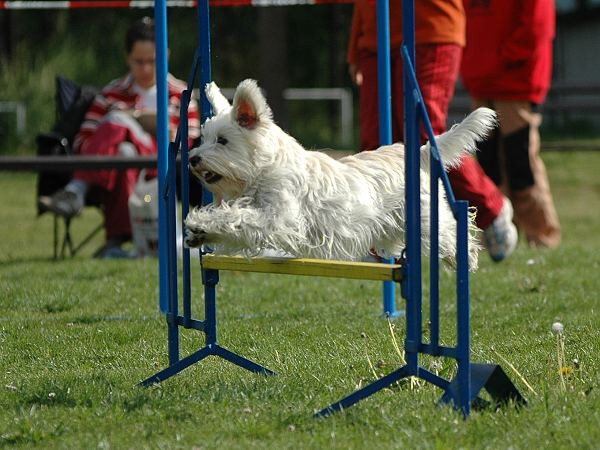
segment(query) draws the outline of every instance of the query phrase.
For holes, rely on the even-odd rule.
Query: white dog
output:
[[[276,249],[298,257],[329,259],[361,259],[374,250],[382,257],[399,257],[404,247],[405,205],[404,148],[402,144],[395,144],[336,160],[323,153],[306,150],[273,122],[271,111],[255,80],[245,80],[237,86],[232,106],[214,83],[207,85],[206,92],[215,115],[203,125],[201,146],[191,150],[189,159],[191,170],[216,197],[213,203],[191,211],[186,220],[186,245],[192,248],[211,243],[219,253],[253,256],[267,249]],[[495,126],[495,112],[481,107],[436,140],[445,168],[459,164],[461,157],[475,150],[475,144]],[[440,189],[439,214],[439,252],[442,259],[453,265],[456,257],[456,224],[442,189]],[[421,199],[423,251],[429,248],[429,143],[421,147]],[[477,230],[470,217],[469,260],[471,271],[477,267],[478,246],[473,235]]]

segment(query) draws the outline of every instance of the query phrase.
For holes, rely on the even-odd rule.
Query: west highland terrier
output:
[[[214,203],[190,211],[185,221],[186,231],[185,244],[191,248],[210,243],[218,253],[254,256],[266,250],[273,249],[298,257],[355,260],[363,258],[372,252],[387,258],[400,256],[404,248],[405,206],[404,145],[398,144],[384,146],[374,151],[363,152],[336,160],[321,152],[307,150],[274,123],[271,111],[256,82],[248,79],[237,85],[232,106],[214,83],[207,85],[206,92],[215,115],[203,125],[201,146],[191,150],[189,161],[191,170],[214,195]],[[475,151],[475,145],[496,125],[495,112],[481,107],[447,132],[437,137],[437,143],[445,169],[458,165],[462,157]],[[442,189],[440,189],[439,212],[439,256],[452,266],[456,260],[456,223]],[[429,249],[429,143],[420,149],[421,211],[423,252]],[[474,235],[477,229],[470,216],[469,261],[471,271],[476,268],[479,248]]]

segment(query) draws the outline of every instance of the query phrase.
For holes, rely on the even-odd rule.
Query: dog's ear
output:
[[[205,91],[207,98],[212,107],[214,115],[218,115],[224,113],[230,110],[231,106],[227,98],[223,95],[218,87],[215,82],[211,82],[206,85]]]
[[[233,103],[233,118],[242,128],[253,129],[261,122],[267,121],[271,120],[272,114],[270,109],[262,93],[255,80],[248,79],[241,82],[238,86],[235,93]]]

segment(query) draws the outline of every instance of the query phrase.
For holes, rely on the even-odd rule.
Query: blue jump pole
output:
[[[177,296],[176,259],[172,239],[175,230],[170,215],[172,208],[174,186],[172,178],[171,156],[169,152],[168,99],[167,77],[168,71],[167,19],[167,9],[165,0],[156,0],[155,5],[156,63],[157,104],[157,135],[158,157],[157,161],[159,185],[158,191],[159,203],[159,309],[167,314],[169,363],[174,365],[179,359],[179,334],[176,322],[178,300]]]
[[[180,164],[181,182],[181,202],[182,206],[181,215],[182,238],[183,236],[183,223],[189,211],[189,170],[188,166],[189,152],[188,125],[189,127],[188,114],[188,107],[191,100],[191,93],[189,89],[182,91],[180,114],[180,148],[181,160]],[[183,321],[184,327],[189,327],[191,323],[191,277],[190,250],[184,246],[182,249],[182,257]],[[194,70],[196,65],[194,63]]]
[[[404,81],[404,115],[406,210],[406,263],[405,272],[407,276],[406,293],[406,315],[407,327],[405,345],[407,365],[410,373],[416,374],[418,367],[418,352],[422,334],[422,291],[421,256],[420,187],[419,120],[415,106],[418,96],[412,81],[408,64],[414,66],[415,56],[414,1],[403,1],[403,31],[405,59],[410,61],[405,61],[403,73]]]
[[[391,106],[392,97],[391,90],[390,49],[390,33],[389,0],[377,0],[377,35],[378,49],[377,62],[378,66],[379,130],[379,141],[380,145],[388,145],[392,143],[392,132],[391,121],[392,117]],[[402,312],[397,312],[395,304],[395,293],[396,286],[393,281],[385,281],[383,284],[383,297],[384,301],[383,310],[384,315],[388,315],[393,318],[402,315]],[[394,259],[388,259],[384,262],[390,263],[394,263]]]
[[[160,311],[164,313],[168,312],[168,260],[167,256],[168,252],[167,244],[168,240],[167,233],[167,199],[161,194],[165,192],[168,168],[168,118],[167,114],[168,108],[167,87],[166,34],[166,7],[165,0],[156,0],[155,5],[156,62],[157,96],[157,138],[158,156],[157,163],[159,183],[159,247]]]
[[[200,102],[201,122],[204,123],[212,114],[212,108],[206,97],[205,86],[212,81],[211,66],[210,22],[209,1],[200,1],[198,4],[198,21],[199,39],[198,46],[199,50],[200,66],[199,82],[200,90]],[[219,279],[219,275],[218,271],[209,271],[203,270],[202,273],[204,289],[206,336],[206,345],[211,347],[217,344],[216,304],[217,300],[216,286]],[[207,189],[203,189],[202,196],[202,204],[205,205],[213,202],[213,194]]]
[[[470,303],[469,280],[468,251],[468,201],[457,201],[455,213],[457,220],[457,287],[457,362],[458,398],[454,405],[460,408],[465,416],[470,415],[472,390],[470,352]]]

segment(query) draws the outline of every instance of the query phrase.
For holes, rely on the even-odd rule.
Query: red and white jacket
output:
[[[472,96],[480,99],[513,100],[529,101],[535,103],[542,103],[550,87],[552,75],[552,49],[555,32],[555,11],[554,0],[463,0],[467,19],[467,42],[463,57],[462,70],[463,83]]]
[[[126,77],[111,81],[95,98],[85,116],[84,120],[74,141],[74,150],[79,153],[85,146],[87,141],[95,132],[104,116],[109,112],[115,110],[132,110],[139,101],[139,94],[135,92],[133,77],[129,73]],[[179,125],[179,115],[181,92],[188,87],[185,83],[169,74],[167,78],[168,92],[168,105],[169,127],[171,131],[176,130]],[[190,143],[200,135],[200,122],[198,108],[196,101],[192,100],[188,107],[189,135]]]

